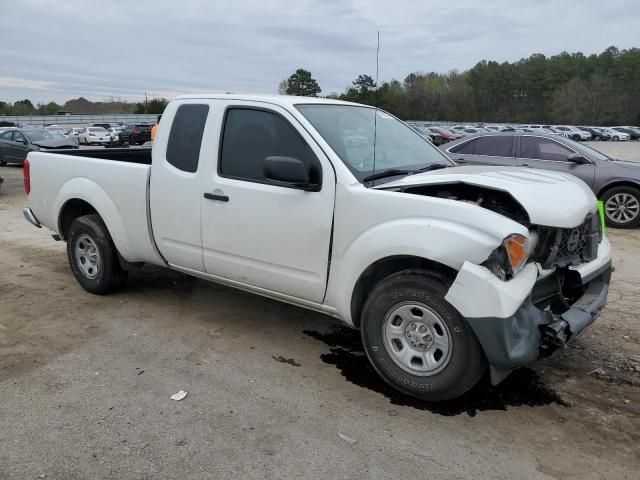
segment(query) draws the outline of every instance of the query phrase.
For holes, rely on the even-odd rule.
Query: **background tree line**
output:
[[[512,63],[483,60],[467,71],[411,73],[402,82],[395,79],[381,83],[377,93],[373,77],[361,74],[344,93],[331,93],[330,97],[378,106],[405,120],[428,120],[443,121],[611,125],[640,124],[640,49],[619,50],[615,47],[610,47],[603,52],[586,56],[581,53],[563,53],[549,57],[538,53]],[[321,90],[309,72],[299,69],[294,75],[280,84],[279,93],[302,94],[309,88],[297,89],[297,82],[302,75],[307,83],[312,79],[318,88],[313,97]]]
[[[0,101],[0,115],[55,115],[59,112],[70,112],[76,114],[161,114],[169,101],[164,98],[156,98],[143,102],[133,103],[121,101],[114,99],[104,102],[92,102],[82,97],[76,99],[70,100],[61,105],[54,102],[42,103],[35,105],[28,99],[17,101],[13,104],[6,102]]]

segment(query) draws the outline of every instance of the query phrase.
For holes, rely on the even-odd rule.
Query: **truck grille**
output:
[[[542,227],[539,231],[540,239],[533,256],[535,260],[541,263],[544,268],[550,268],[554,266],[561,267],[589,262],[596,258],[598,245],[602,239],[602,234],[599,214],[596,212],[587,216],[584,222],[577,227],[568,229],[548,227]]]

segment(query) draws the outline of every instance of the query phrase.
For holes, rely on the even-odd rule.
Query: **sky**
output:
[[[323,95],[344,91],[359,74],[375,75],[376,35],[381,35],[379,80],[403,79],[411,72],[466,70],[481,60],[516,61],[537,52],[550,55],[567,52],[599,53],[612,44],[621,49],[640,46],[640,20],[638,0],[335,0],[300,0],[292,1],[258,0],[212,1],[203,0],[0,0],[0,100],[13,102],[28,97],[34,102],[63,101],[81,96],[95,101],[113,98],[130,101],[161,96],[169,98],[182,93],[211,93],[228,91],[248,93],[276,93],[279,82],[301,67],[310,70],[321,86]]]

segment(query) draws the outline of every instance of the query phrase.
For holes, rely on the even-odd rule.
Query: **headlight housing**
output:
[[[482,265],[488,269],[499,278],[504,281],[511,279],[523,270],[534,248],[537,241],[537,236],[534,232],[530,232],[529,238],[519,234],[513,234],[507,237],[503,240],[502,245],[497,248]]]

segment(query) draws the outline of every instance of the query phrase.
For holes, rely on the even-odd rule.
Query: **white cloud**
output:
[[[204,0],[163,0],[131,2],[127,0],[70,0],[53,3],[45,0],[20,0],[3,4],[0,34],[0,63],[4,80],[0,80],[0,100],[14,101],[29,96],[33,101],[64,100],[82,95],[96,100],[114,96],[136,100],[151,92],[172,96],[178,93],[225,91],[275,92],[279,82],[299,67],[309,68],[325,92],[342,91],[361,73],[374,74],[376,31],[381,30],[381,79],[402,78],[413,71],[444,71],[469,68],[482,59],[514,61],[534,53],[555,54],[564,51],[600,52],[612,44],[622,49],[640,45],[640,31],[634,11],[637,7],[636,0],[591,0],[564,2],[545,0],[493,0],[482,2],[474,0],[395,0],[300,0],[296,1],[252,0],[233,2],[212,2]]]

